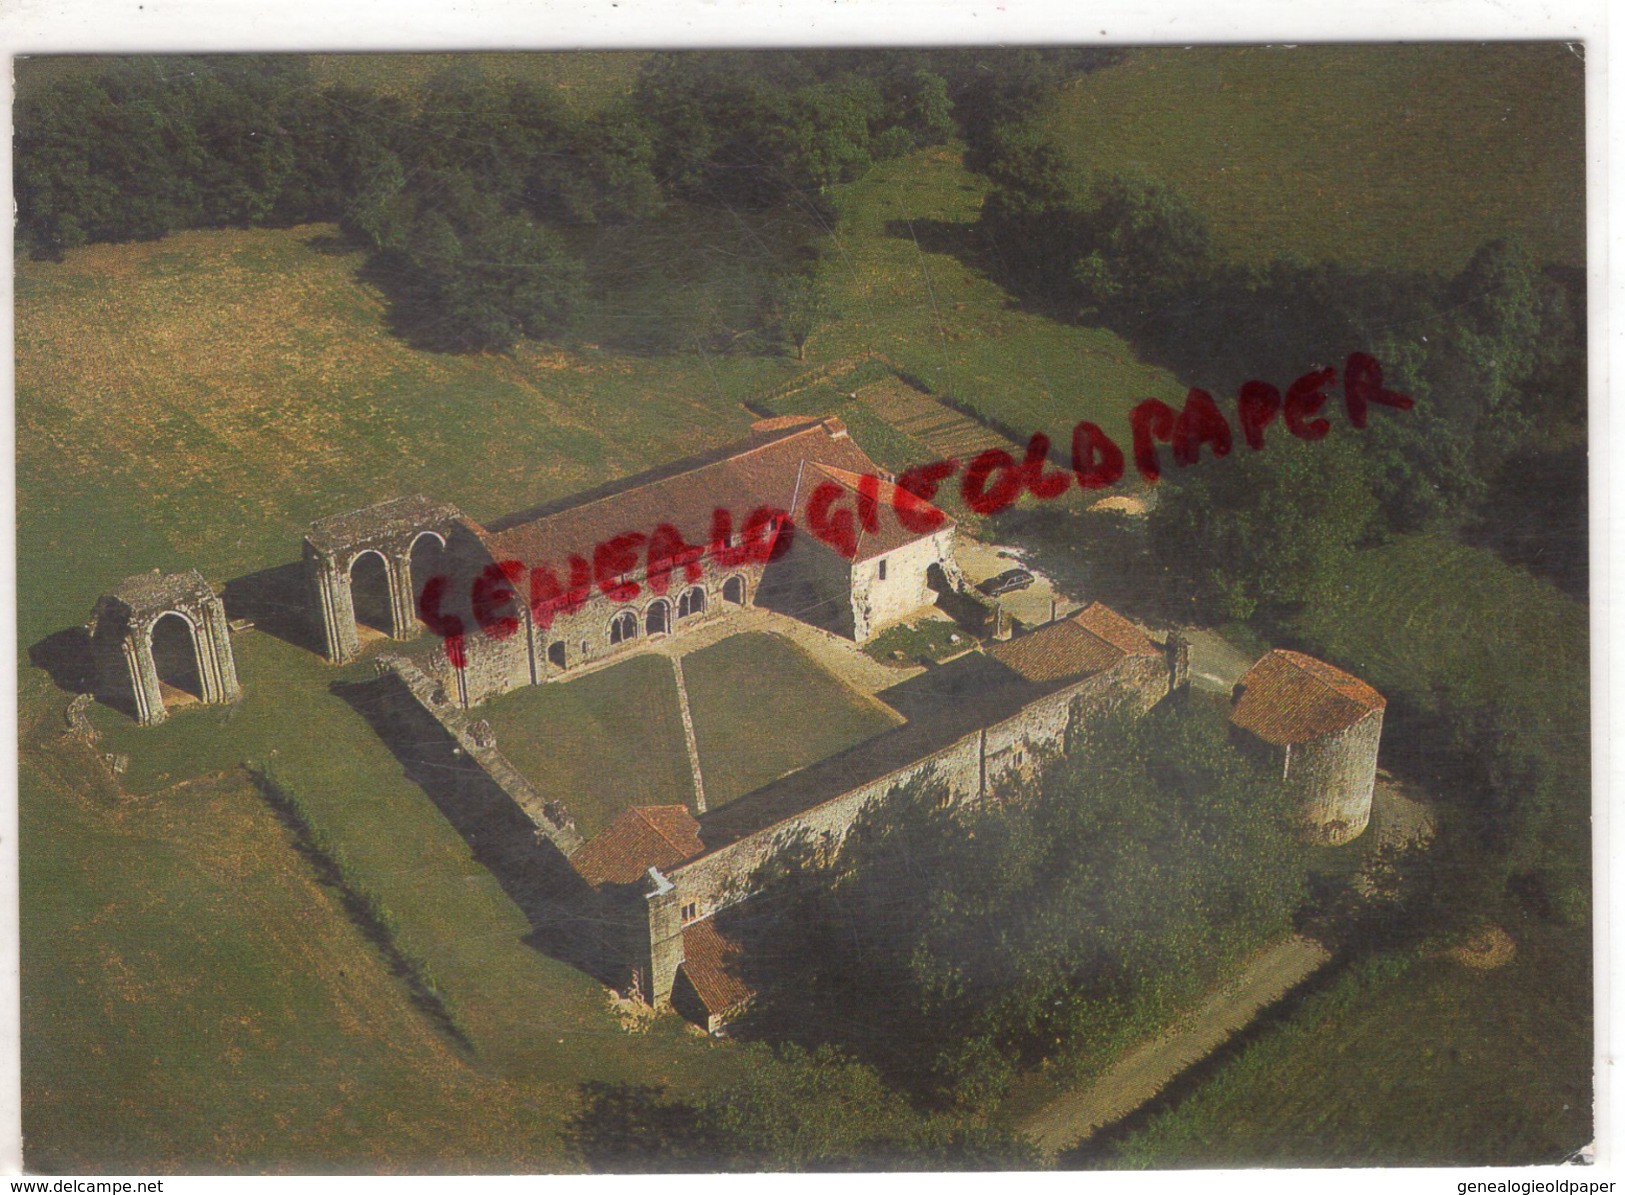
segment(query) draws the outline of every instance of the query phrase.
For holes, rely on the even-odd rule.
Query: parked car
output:
[[[987,596],[994,597],[1028,588],[1034,583],[1034,575],[1025,569],[1014,568],[1005,571],[980,583],[977,588]]]

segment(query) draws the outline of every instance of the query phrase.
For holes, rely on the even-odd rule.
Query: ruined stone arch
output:
[[[450,543],[457,527],[467,522],[455,507],[413,495],[314,522],[304,541],[304,554],[313,607],[326,657],[333,662],[345,662],[360,652],[359,625],[367,611],[358,609],[353,570],[362,557],[374,554],[384,562],[384,599],[372,614],[383,625],[376,628],[395,639],[407,639],[419,632],[419,598],[430,577],[414,575],[433,569],[450,570]],[[437,550],[424,546],[426,538]]]
[[[629,610],[622,610],[611,619],[606,632],[608,641],[612,646],[633,640],[637,637],[640,621],[635,611]]]
[[[670,633],[672,629],[672,605],[666,598],[658,598],[650,603],[646,609],[644,621],[645,633],[650,636]]]
[[[732,604],[741,605],[745,604],[746,592],[746,585],[742,576],[736,574],[728,577],[723,583],[721,592],[724,601]]]
[[[167,719],[166,686],[171,700],[183,692],[205,704],[234,701],[240,694],[223,603],[196,570],[166,575],[156,570],[127,578],[98,601],[88,626],[96,668],[97,694],[106,702],[127,712],[144,726]],[[184,628],[185,641],[174,639],[180,628]]]
[[[705,589],[698,584],[687,589],[680,596],[677,603],[676,616],[679,621],[705,612],[707,597]]]

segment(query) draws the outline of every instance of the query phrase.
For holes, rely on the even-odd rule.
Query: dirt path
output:
[[[1124,1117],[1150,1099],[1183,1070],[1209,1054],[1263,1009],[1324,964],[1331,957],[1322,945],[1309,939],[1295,936],[1263,951],[1240,973],[1208,997],[1192,1014],[1164,1035],[1127,1053],[1112,1069],[1088,1086],[1063,1094],[1028,1118],[1020,1129],[1047,1154],[1054,1155],[1077,1144],[1100,1128]]]

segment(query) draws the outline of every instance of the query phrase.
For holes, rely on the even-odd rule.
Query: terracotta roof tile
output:
[[[876,505],[875,515],[876,529],[871,532],[858,528],[856,551],[850,559],[857,561],[872,559],[936,532],[919,533],[905,528],[897,518],[895,506],[898,486],[879,475],[878,469],[871,469],[868,475],[874,478],[871,485]],[[835,482],[855,496],[864,484],[864,474],[817,462],[814,467],[818,475]],[[937,531],[954,521],[929,502],[910,494],[904,500],[923,517],[933,513],[943,516]],[[794,514],[799,527],[807,527],[806,509],[815,485],[804,484],[800,496],[800,507]],[[856,520],[856,500],[842,503],[842,508],[852,511]]]
[[[628,884],[638,882],[651,867],[667,870],[703,851],[699,836],[699,824],[684,805],[634,807],[625,811],[607,828],[576,850],[570,857],[571,866],[595,887],[606,884]]]
[[[1279,649],[1267,653],[1241,679],[1230,718],[1234,724],[1277,746],[1303,742],[1350,727],[1372,713],[1385,708],[1385,699],[1366,683],[1322,661],[1298,652]]]
[[[1044,682],[1105,671],[1129,656],[1157,656],[1159,651],[1144,634],[1128,620],[1098,602],[1082,611],[1027,634],[993,646],[988,654],[1029,681]]]
[[[833,419],[798,428],[768,428],[733,450],[641,482],[627,482],[623,488],[524,521],[507,521],[484,535],[487,547],[497,559],[515,559],[527,565],[550,564],[561,571],[570,553],[592,560],[595,545],[623,533],[649,534],[660,523],[672,523],[690,544],[708,545],[714,509],[728,510],[736,535],[754,509],[768,505],[791,511],[804,463],[833,465],[857,473],[878,473],[878,467]]]
[[[746,1001],[753,993],[738,975],[738,960],[741,953],[740,946],[716,928],[714,921],[708,919],[686,926],[683,931],[684,961],[682,968],[708,1012],[715,1015],[729,1011]]]

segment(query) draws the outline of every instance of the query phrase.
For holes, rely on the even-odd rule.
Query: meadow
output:
[[[1584,52],[1578,45],[1546,42],[1496,45],[1381,45],[1162,48],[1133,50],[1118,66],[1079,77],[1063,91],[1045,123],[1082,171],[1140,173],[1182,188],[1211,223],[1220,250],[1234,259],[1262,265],[1279,256],[1454,274],[1485,239],[1517,233],[1541,261],[1570,266],[1585,264]]]

